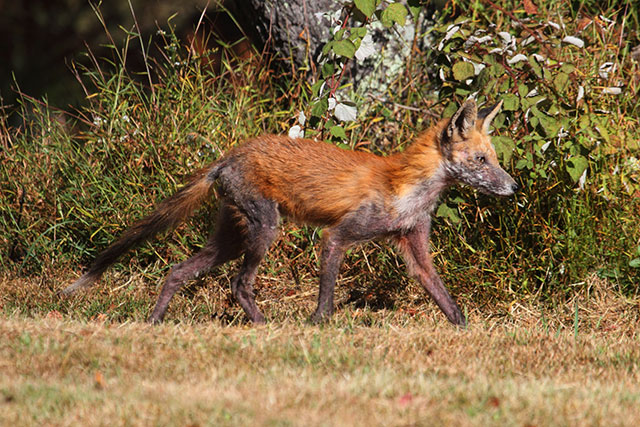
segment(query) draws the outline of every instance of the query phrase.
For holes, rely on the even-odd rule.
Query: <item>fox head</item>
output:
[[[474,100],[467,100],[444,127],[439,137],[440,149],[443,157],[445,169],[449,178],[455,181],[469,185],[485,193],[502,196],[510,196],[518,189],[518,185],[510,175],[499,165],[494,147],[488,134],[491,122],[502,106],[502,101],[490,108],[484,108],[478,111]]]

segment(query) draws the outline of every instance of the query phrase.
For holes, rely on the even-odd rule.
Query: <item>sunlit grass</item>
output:
[[[312,326],[292,306],[266,326],[250,327],[235,320],[213,319],[203,323],[190,320],[191,310],[181,302],[180,323],[151,326],[136,321],[118,322],[108,316],[72,320],[55,312],[24,315],[17,313],[0,321],[0,361],[4,374],[0,379],[1,423],[102,425],[105,421],[135,425],[162,424],[234,425],[243,424],[330,425],[366,425],[453,423],[460,425],[562,425],[585,424],[629,425],[639,416],[640,382],[637,302],[628,301],[602,283],[593,281],[591,296],[583,295],[574,307],[570,304],[545,313],[536,306],[513,305],[505,318],[471,312],[471,325],[465,330],[450,325],[432,305],[416,312],[344,308],[326,326]]]

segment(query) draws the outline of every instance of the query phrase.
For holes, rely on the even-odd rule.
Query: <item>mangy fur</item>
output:
[[[173,268],[164,285],[155,308],[149,319],[153,323],[162,321],[172,296],[187,281],[219,265],[244,255],[238,275],[232,280],[232,293],[252,321],[264,322],[265,318],[256,306],[253,288],[258,266],[277,234],[280,216],[284,215],[297,221],[326,227],[322,244],[318,306],[311,319],[319,322],[332,314],[335,281],[346,249],[355,244],[375,239],[391,240],[403,255],[411,275],[417,279],[453,324],[465,324],[464,317],[435,271],[429,251],[430,216],[442,191],[454,182],[460,182],[497,195],[511,195],[517,188],[515,182],[498,164],[494,149],[487,134],[490,123],[502,104],[477,112],[474,101],[467,101],[451,119],[441,121],[418,138],[405,152],[382,157],[367,153],[344,150],[324,142],[267,135],[250,140],[227,153],[223,158],[198,172],[193,180],[172,197],[160,203],[153,213],[135,224],[99,255],[86,273],[62,292],[66,294],[93,284],[121,254],[166,229],[173,228],[188,216],[210,193],[211,187],[217,182],[222,197],[215,230],[202,251]]]

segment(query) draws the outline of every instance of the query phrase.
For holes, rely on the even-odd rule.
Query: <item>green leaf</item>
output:
[[[531,106],[531,111],[534,117],[531,117],[530,122],[533,126],[537,126],[539,123],[544,133],[547,138],[553,138],[557,136],[559,130],[562,125],[561,121],[553,117],[552,117],[541,111],[535,106]]]
[[[520,97],[521,98],[525,98],[528,93],[529,93],[529,89],[526,84],[522,84],[518,85],[518,93]]]
[[[355,0],[354,2],[356,7],[368,18],[372,15],[376,8],[376,0]]]
[[[333,75],[335,71],[335,66],[331,63],[327,62],[322,65],[322,74],[323,78],[327,78],[332,75]]]
[[[480,72],[476,78],[474,83],[475,87],[481,89],[484,94],[492,93],[490,91],[492,87],[496,83],[491,81],[491,77],[488,68],[483,68]]]
[[[529,57],[529,63],[534,73],[538,78],[542,78],[543,76],[543,70],[539,63],[532,57]]]
[[[577,155],[570,158],[567,162],[566,169],[569,174],[574,182],[579,182],[578,181],[588,166],[588,162],[586,158],[582,156]]]
[[[574,71],[575,71],[576,67],[572,64],[566,63],[560,67],[560,71],[568,74]]]
[[[513,152],[515,148],[515,142],[511,138],[504,136],[496,136],[491,138],[494,145],[496,152],[502,159],[504,163],[509,163],[511,159]]]
[[[318,100],[317,100],[313,106],[311,110],[311,115],[317,117],[322,117],[324,114],[328,109],[328,102],[326,98],[322,98]]]
[[[591,124],[591,122],[590,118],[588,114],[584,114],[580,116],[579,123],[579,129],[581,130],[585,130],[589,128]]]
[[[325,44],[322,49],[322,53],[325,55],[327,55],[332,48],[334,42],[332,41],[330,41]]]
[[[436,216],[449,219],[453,223],[459,223],[461,219],[458,215],[457,209],[449,207],[446,203],[441,203],[437,210]]]
[[[562,92],[565,88],[567,85],[569,78],[568,74],[561,72],[559,73],[558,73],[554,79],[554,85],[556,89],[558,92]]]
[[[474,67],[471,63],[463,61],[459,61],[452,67],[453,75],[454,79],[458,81],[463,81],[475,75]]]
[[[519,97],[513,94],[507,94],[502,97],[503,102],[503,106],[502,109],[505,111],[514,111],[518,110],[519,106]]]
[[[413,17],[414,20],[417,20],[420,12],[422,10],[422,6],[420,0],[408,0],[407,3],[410,12]]]
[[[330,130],[335,124],[335,123],[332,118],[328,118],[324,124],[325,125],[323,125],[319,127],[326,130]]]
[[[408,13],[406,8],[403,4],[399,3],[392,3],[381,13],[380,20],[385,27],[391,27],[395,23],[404,27],[407,14]]]
[[[516,164],[516,169],[521,170],[527,167],[528,165],[528,161],[525,159],[520,159]]]
[[[496,115],[492,122],[492,126],[496,129],[497,129],[501,128],[504,124],[506,119],[506,114],[501,112]]]
[[[521,105],[522,109],[527,109],[528,107],[537,105],[540,101],[544,100],[546,97],[542,95],[537,95],[539,96],[526,97],[521,99]]]
[[[344,129],[340,126],[338,125],[334,125],[336,126],[331,127],[330,131],[331,135],[338,138],[343,139],[343,140],[347,138],[347,136]]]
[[[605,141],[605,142],[609,143],[610,141],[610,136],[606,128],[606,125],[602,124],[600,124],[597,128],[598,131]]]
[[[636,258],[629,261],[629,266],[633,268],[640,268],[640,258]]]
[[[450,102],[445,108],[442,114],[444,118],[448,118],[453,116],[457,110],[458,109],[458,105],[454,102]]]
[[[560,130],[561,125],[559,121],[553,118],[543,114],[543,115],[538,116],[538,118],[546,136],[550,138],[555,138]]]
[[[313,84],[311,88],[312,90],[312,95],[315,97],[319,96],[319,93],[320,89],[325,82],[325,80],[324,79],[320,79],[315,83]]]
[[[353,58],[354,54],[355,54],[356,48],[353,42],[347,39],[345,40],[337,41],[333,42],[332,49],[336,55],[348,58]]]
[[[357,27],[351,29],[351,34],[349,38],[353,40],[355,38],[363,38],[367,33],[367,28],[365,27]]]

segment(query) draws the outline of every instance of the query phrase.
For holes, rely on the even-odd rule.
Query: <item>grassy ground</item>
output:
[[[588,282],[589,292],[576,295],[575,300],[548,310],[536,305],[516,304],[469,310],[470,326],[463,330],[450,326],[434,305],[423,301],[398,310],[362,308],[344,304],[329,324],[318,327],[305,323],[315,299],[313,289],[294,298],[278,297],[262,286],[261,307],[272,321],[264,327],[247,326],[237,308],[226,307],[227,316],[202,316],[202,301],[217,301],[219,311],[225,304],[227,290],[207,287],[177,297],[168,323],[154,327],[136,320],[117,322],[110,319],[127,292],[139,305],[127,308],[130,319],[143,318],[152,307],[152,297],[143,298],[141,290],[101,289],[67,302],[65,314],[51,308],[57,299],[38,281],[0,280],[3,315],[0,319],[0,424],[39,425],[249,425],[430,425],[436,423],[462,425],[632,425],[640,416],[640,301],[623,297],[606,282],[593,277]],[[95,299],[112,304],[99,314],[84,311]],[[38,301],[17,301],[21,292],[39,297]]]

